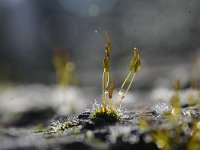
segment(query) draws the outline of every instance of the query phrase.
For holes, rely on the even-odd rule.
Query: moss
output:
[[[73,121],[67,120],[69,121],[64,122],[62,126],[61,127],[62,130],[70,128],[71,127],[75,125],[71,122]]]
[[[115,122],[119,120],[120,120],[121,116],[118,113],[118,111],[121,106],[122,101],[125,97],[134,81],[136,75],[140,69],[141,61],[140,53],[138,48],[134,48],[134,54],[131,61],[129,68],[129,72],[121,86],[116,97],[116,98],[113,99],[114,84],[114,81],[110,82],[110,60],[111,48],[111,44],[109,36],[107,32],[106,33],[106,40],[105,53],[103,61],[103,65],[102,84],[102,102],[101,106],[95,109],[92,113],[92,118],[102,119],[107,122]],[[125,92],[122,91],[124,91],[124,87],[126,87]],[[128,82],[129,80],[129,84]]]
[[[104,109],[104,107],[101,107],[97,109],[92,113],[92,118],[95,119],[95,118],[104,120],[106,122],[113,123],[119,121],[122,117],[122,116],[118,114],[117,109],[112,108],[108,108]]]

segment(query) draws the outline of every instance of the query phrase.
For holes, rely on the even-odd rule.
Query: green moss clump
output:
[[[61,127],[62,130],[67,129],[74,126],[73,122],[69,120],[65,122],[64,123]]]
[[[125,97],[134,81],[136,75],[140,69],[141,61],[140,53],[138,48],[134,48],[134,54],[131,61],[129,69],[129,72],[124,81],[118,92],[117,96],[113,99],[114,84],[114,80],[113,79],[110,83],[110,62],[111,44],[110,39],[108,34],[106,31],[106,40],[105,53],[103,61],[103,65],[102,84],[102,104],[93,110],[92,114],[92,118],[95,118],[102,119],[108,122],[115,122],[119,120],[120,120],[121,117],[118,112],[121,106],[122,101]],[[126,89],[124,92],[124,88],[126,87]]]
[[[117,111],[118,110],[113,108],[109,108],[103,109],[105,108],[101,107],[97,109],[92,113],[92,118],[95,119],[100,119],[106,121],[104,122],[114,123],[120,120],[122,117]]]

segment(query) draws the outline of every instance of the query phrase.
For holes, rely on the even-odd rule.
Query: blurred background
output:
[[[0,0],[0,83],[1,87],[0,98],[0,109],[1,113],[6,111],[15,112],[25,111],[30,108],[39,108],[44,105],[56,107],[56,111],[62,115],[83,110],[86,106],[86,101],[93,103],[95,98],[100,99],[101,91],[102,59],[103,61],[105,42],[105,31],[108,31],[110,36],[112,49],[111,56],[111,76],[114,78],[116,87],[119,87],[128,72],[130,60],[133,55],[133,48],[138,47],[141,53],[142,61],[141,71],[137,75],[136,80],[131,91],[150,91],[158,87],[162,87],[169,88],[172,80],[180,79],[183,86],[188,87],[193,77],[199,81],[200,53],[200,0],[142,0],[114,0],[110,1],[104,0]],[[67,70],[63,75],[59,73],[63,68]],[[130,99],[131,103],[134,104],[132,99],[138,95],[134,94]],[[81,109],[77,108],[76,102],[81,103]],[[56,85],[61,85],[69,88],[64,89]],[[67,65],[63,67],[63,63]]]

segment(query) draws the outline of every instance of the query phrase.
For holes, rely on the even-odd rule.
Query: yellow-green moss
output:
[[[116,122],[122,118],[122,116],[118,114],[120,113],[117,112],[117,109],[113,108],[108,108],[107,106],[105,110],[104,107],[101,107],[97,109],[93,112],[92,113],[92,118],[97,118],[105,120],[107,122]]]

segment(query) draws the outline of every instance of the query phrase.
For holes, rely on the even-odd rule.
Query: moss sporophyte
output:
[[[66,87],[70,85],[76,85],[78,81],[77,78],[77,76],[75,72],[75,64],[72,62],[70,57],[68,53],[65,52],[58,49],[57,49],[53,51],[53,58],[52,62],[55,69],[57,80],[58,84],[61,86]]]
[[[103,65],[102,84],[102,104],[97,106],[93,111],[92,113],[92,117],[95,118],[100,118],[104,119],[108,121],[116,121],[120,119],[121,117],[122,116],[118,113],[121,106],[122,101],[125,97],[134,81],[136,75],[140,69],[141,61],[140,53],[138,48],[134,48],[134,54],[130,63],[129,70],[129,72],[121,86],[117,94],[116,98],[113,98],[114,84],[114,80],[110,81],[110,60],[111,48],[111,44],[109,36],[107,32],[106,33],[106,38],[105,53],[103,61]],[[123,88],[126,86],[126,89]]]

